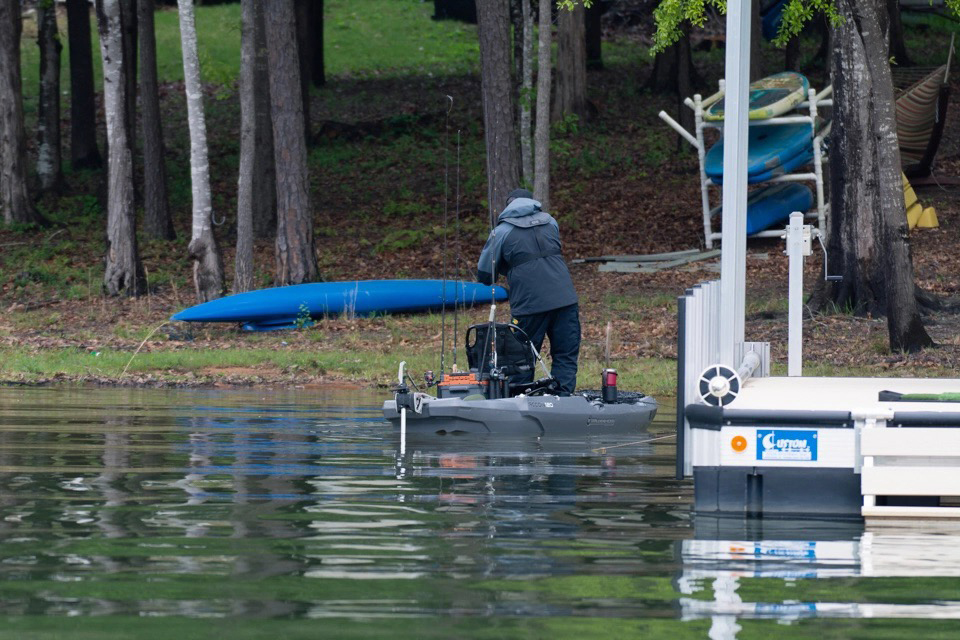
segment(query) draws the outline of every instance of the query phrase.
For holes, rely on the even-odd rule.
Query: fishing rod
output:
[[[460,140],[461,130],[457,129],[456,177],[455,214],[456,270],[456,287],[454,311],[454,330],[453,351],[453,371],[457,372],[457,367],[458,319],[459,311],[458,307],[459,295],[461,288],[461,248],[460,225]]]
[[[447,240],[449,185],[449,116],[453,106],[453,96],[446,96],[450,103],[445,116],[444,145],[444,193],[443,226],[442,273],[441,316],[441,337],[440,366],[439,370],[442,375],[445,370],[445,352],[446,346],[445,331],[447,268],[447,259],[448,247]],[[456,342],[456,320],[454,332],[455,332],[454,343]]]

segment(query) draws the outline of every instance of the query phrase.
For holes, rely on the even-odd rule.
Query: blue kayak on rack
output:
[[[509,294],[504,288],[451,280],[369,280],[315,283],[264,289],[227,296],[188,308],[172,316],[171,320],[193,322],[241,322],[246,330],[265,330],[293,328],[324,316],[341,314],[370,315],[385,313],[439,310],[444,307],[465,306],[506,300]]]
[[[795,182],[782,182],[758,189],[749,193],[747,201],[747,235],[751,235],[770,228],[780,223],[785,223],[794,211],[805,213],[813,206],[813,193],[808,186]],[[722,212],[722,207],[717,207],[711,211],[711,216],[719,216]]]
[[[754,179],[755,175],[764,173],[784,164],[804,151],[812,151],[812,127],[808,124],[800,123],[798,124],[772,125],[753,125],[749,127],[747,170],[750,182],[758,182]],[[704,170],[707,176],[717,182],[722,181],[723,171],[724,140],[721,136],[719,141],[710,148],[704,160]]]

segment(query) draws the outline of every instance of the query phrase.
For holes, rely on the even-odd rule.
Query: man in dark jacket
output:
[[[539,352],[545,336],[550,339],[552,362],[551,375],[558,381],[562,395],[569,395],[575,388],[581,335],[577,297],[568,268],[562,256],[558,224],[525,189],[516,189],[508,195],[505,209],[499,214],[497,226],[490,234],[479,259],[477,279],[483,284],[493,284],[500,275],[506,275],[510,292],[509,299],[514,322],[527,334]]]

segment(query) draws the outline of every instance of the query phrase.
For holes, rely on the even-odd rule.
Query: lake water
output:
[[[937,525],[874,529],[855,523],[720,520],[691,514],[691,483],[674,479],[673,411],[668,400],[649,431],[619,438],[516,440],[450,437],[407,443],[402,457],[397,436],[379,413],[387,393],[328,391],[235,391],[0,388],[0,637],[7,638],[519,638],[851,638],[960,637],[960,530]]]

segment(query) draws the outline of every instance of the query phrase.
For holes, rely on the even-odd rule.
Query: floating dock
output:
[[[936,394],[960,392],[960,379],[842,378],[804,378],[802,372],[803,261],[826,231],[821,208],[816,227],[804,223],[803,212],[793,212],[783,233],[789,264],[788,377],[770,377],[770,344],[745,340],[747,169],[751,5],[744,0],[731,0],[727,7],[726,27],[724,121],[721,278],[687,290],[678,303],[677,474],[694,478],[697,518],[706,514],[761,518],[794,516],[841,519],[960,518],[960,402],[897,402],[881,398],[881,392]],[[703,146],[688,133],[685,137],[702,151]],[[810,94],[810,106],[815,108],[819,96]],[[824,264],[827,280],[838,280]]]

